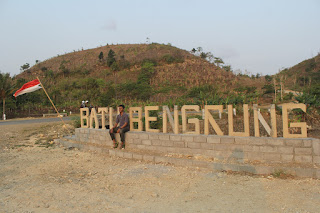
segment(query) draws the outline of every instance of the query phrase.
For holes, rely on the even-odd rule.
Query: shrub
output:
[[[76,128],[80,128],[81,126],[80,116],[74,116],[70,119],[73,121],[73,126]]]

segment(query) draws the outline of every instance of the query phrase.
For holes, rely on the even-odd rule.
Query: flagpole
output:
[[[43,89],[48,98],[56,111],[58,115],[58,116],[64,124],[65,125],[66,125],[61,116],[54,104],[46,91],[43,85],[38,77],[36,77],[39,81],[41,86]]]

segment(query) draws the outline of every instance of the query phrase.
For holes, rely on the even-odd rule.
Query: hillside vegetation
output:
[[[301,95],[295,98],[297,101],[319,108],[320,106],[320,53],[317,56],[310,59],[304,61],[290,68],[283,69],[279,73],[274,76],[274,84],[282,87],[283,90],[292,90],[301,92]]]
[[[223,59],[216,58],[215,62],[209,58],[209,54],[201,51],[186,51],[169,45],[154,43],[150,44],[134,44],[108,45],[92,49],[77,51],[51,58],[38,63],[30,68],[28,64],[21,66],[23,72],[13,78],[17,90],[26,82],[39,77],[49,94],[60,109],[73,110],[78,109],[82,100],[88,100],[93,106],[112,106],[122,103],[129,105],[162,104],[172,105],[196,104],[200,105],[209,104],[234,104],[260,102],[264,92],[262,88],[266,81],[262,76],[235,75],[232,71],[230,66],[223,66]],[[46,110],[50,108],[50,104],[42,90],[21,96],[16,99],[9,98],[7,104],[9,111],[16,114],[21,111],[40,110]]]

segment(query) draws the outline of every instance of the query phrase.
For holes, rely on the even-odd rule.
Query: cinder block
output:
[[[230,144],[229,147],[230,150],[228,151],[239,151],[243,152],[244,150],[243,149],[243,145]]]
[[[225,136],[220,138],[220,142],[221,144],[225,144],[234,143],[235,142],[235,138],[233,137],[229,137]]]
[[[313,168],[294,168],[295,172],[295,174],[297,177],[310,178],[314,177],[315,171]]]
[[[207,141],[207,137],[206,136],[196,135],[198,136],[194,136],[193,141],[194,139],[194,142],[206,143]]]
[[[302,147],[303,144],[302,139],[285,139],[285,144],[288,146],[298,147]]]
[[[159,134],[153,133],[155,134],[150,134],[149,132],[149,139],[152,139],[150,140],[155,139],[159,139]]]
[[[260,147],[262,146],[252,145],[243,145],[243,151],[246,152],[259,152],[260,151]]]
[[[294,151],[296,155],[312,155],[312,148],[294,148]]]
[[[318,164],[320,164],[320,156],[313,156],[313,163]]]
[[[140,149],[145,149],[146,145],[143,145],[137,144],[137,148]]]
[[[179,153],[189,155],[187,154],[192,154],[192,149],[186,147],[184,148],[179,148]]]
[[[313,142],[312,143],[313,155],[320,156],[320,140],[319,139],[315,139],[311,141]]]
[[[257,152],[249,152],[246,154],[246,158],[245,159],[251,160],[255,161],[254,160],[258,161],[262,161],[263,159],[263,155],[261,153]]]
[[[267,146],[261,146],[260,148],[260,152],[273,153],[277,152],[277,147]]]
[[[196,136],[188,135],[182,135],[181,137],[181,141],[188,142],[194,142],[194,137]]]
[[[213,144],[220,143],[220,141],[221,137],[217,136],[208,136],[207,139],[207,143],[212,143]]]
[[[298,163],[312,163],[312,156],[300,155],[295,155],[294,157],[294,161]]]
[[[162,142],[161,140],[155,139],[156,140],[152,140],[151,142],[153,146],[161,146]]]
[[[168,153],[179,153],[179,148],[175,147],[166,147],[167,154]]]
[[[158,137],[160,140],[170,140],[170,136],[167,134],[159,134]]]
[[[241,159],[242,160],[246,158],[245,155],[245,153],[244,152],[235,150],[236,151],[232,151],[228,158],[230,159],[228,160],[235,159],[239,159],[237,160]]]
[[[137,144],[126,144],[127,149],[128,148],[137,149]]]
[[[230,146],[227,144],[213,144],[213,150],[222,151],[229,151],[230,150]]]
[[[127,136],[126,141],[126,143],[128,143],[132,144],[133,143],[133,139],[132,138],[128,138]]]
[[[277,147],[278,151],[278,153],[283,154],[293,154],[293,147]]]
[[[149,139],[149,134],[145,133],[139,133],[139,138],[143,140],[145,139]]]
[[[249,144],[252,145],[266,145],[266,138],[252,137],[250,137],[249,140]]]
[[[132,156],[132,158],[138,160],[142,160],[143,158],[144,157],[140,154],[133,153]]]
[[[284,162],[292,162],[293,160],[293,155],[291,154],[281,154],[281,161]]]
[[[170,140],[175,141],[181,141],[181,136],[179,135],[170,135]]]
[[[172,147],[173,145],[173,141],[162,141],[161,144],[163,146],[168,147],[168,146]]]
[[[256,166],[248,165],[239,165],[239,170],[243,172],[248,172],[249,173],[256,174],[257,173],[255,167]]]
[[[206,150],[211,149],[212,151],[213,147],[213,144],[209,143],[200,143],[201,146],[199,146],[203,149],[208,149]]]
[[[126,133],[128,138],[137,139],[139,138],[139,135],[135,133],[131,132],[127,132],[129,133]]]
[[[153,156],[147,155],[143,155],[143,160],[145,161],[154,162],[155,157]]]
[[[233,164],[229,164],[225,163],[224,165],[223,163],[223,170],[228,171],[233,171],[237,172],[241,170],[240,169],[239,165]]]
[[[142,144],[142,140],[140,139],[132,139],[134,144]]]
[[[185,142],[177,142],[179,141],[173,143],[174,148],[175,147],[185,147]]]
[[[157,163],[169,163],[169,158],[168,157],[156,156],[154,158],[154,162]]]
[[[187,147],[193,149],[197,149],[201,148],[201,144],[197,142],[188,142],[187,145]]]
[[[218,151],[212,150],[215,152],[212,152],[210,156],[214,156],[213,157],[218,159],[221,160],[225,160],[229,158],[232,154],[232,152],[228,151]],[[207,152],[208,154],[210,150],[207,150]]]
[[[167,148],[169,147],[157,146],[157,151],[165,153],[167,152]]]
[[[255,171],[256,171],[255,175],[256,174],[264,175],[271,174],[275,171],[274,170],[272,167],[264,166],[255,166]]]
[[[281,160],[281,155],[277,153],[263,153],[263,159],[266,161],[276,162],[280,162]]]
[[[284,139],[272,138],[268,138],[267,140],[266,138],[266,143],[267,145],[278,146],[284,146]]]
[[[247,137],[235,137],[235,144],[241,144],[245,145],[249,143],[249,138]]]
[[[124,155],[125,154],[121,151],[117,150],[116,153],[115,153],[117,157],[123,157]]]
[[[124,152],[123,155],[123,157],[128,159],[132,159],[133,155],[133,154],[128,152]]]
[[[151,143],[152,145],[151,140],[147,140],[149,139],[145,140],[143,138],[142,143],[144,145],[151,145]]]
[[[196,148],[192,149],[191,147],[191,150],[192,154],[196,154],[205,155],[207,150],[203,149],[198,149]]]
[[[303,142],[303,146],[306,147],[312,147],[312,140],[310,139],[304,139]]]
[[[153,146],[146,146],[145,149],[148,150],[153,151],[157,150],[157,147]]]

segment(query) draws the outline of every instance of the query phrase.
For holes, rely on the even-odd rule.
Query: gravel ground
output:
[[[28,125],[0,126],[1,137],[0,142],[0,212],[319,212],[320,200],[320,180],[308,179],[281,179],[270,177],[264,177],[212,172],[208,170],[149,163],[118,158],[98,154],[60,147],[52,143],[51,139],[64,133],[60,123],[39,123],[32,126]]]

